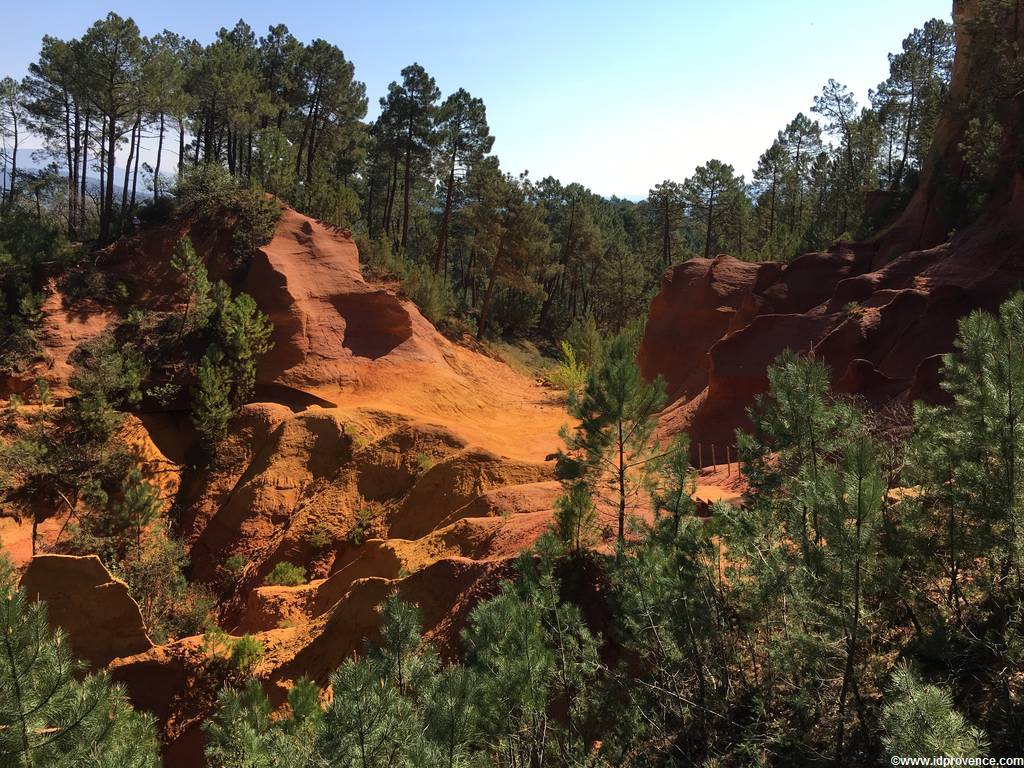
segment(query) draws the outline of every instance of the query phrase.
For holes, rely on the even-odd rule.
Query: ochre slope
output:
[[[569,420],[560,395],[492,358],[442,337],[412,303],[363,277],[351,236],[284,207],[273,238],[247,265],[232,265],[229,236],[204,222],[177,221],[122,240],[99,253],[99,264],[114,279],[124,279],[135,302],[156,313],[180,311],[180,277],[169,265],[177,239],[188,233],[213,277],[251,294],[274,324],[273,349],[259,364],[256,401],[241,408],[212,467],[195,463],[195,435],[181,401],[163,409],[151,400],[126,422],[126,438],[136,444],[147,475],[159,484],[170,516],[189,552],[191,578],[206,583],[218,595],[217,622],[233,635],[252,632],[267,650],[254,672],[279,703],[291,681],[306,675],[325,685],[332,668],[365,643],[380,625],[376,605],[393,590],[422,607],[426,634],[451,654],[470,608],[511,573],[513,559],[549,527],[558,488],[548,456],[559,447],[558,428]],[[137,645],[93,655],[127,686],[136,703],[158,715],[170,765],[201,765],[201,725],[227,670],[204,653],[202,638],[184,638],[161,646]],[[65,617],[77,635],[90,605],[64,599],[97,586],[72,572],[65,590],[49,590],[54,617]],[[44,335],[53,385],[67,389],[67,354],[77,339],[70,333]],[[282,560],[303,567],[310,581],[301,586],[265,586],[267,575]],[[110,308],[89,306],[80,315],[91,336],[113,325],[117,316]],[[49,323],[68,327],[74,312],[51,298]],[[56,509],[49,520],[60,523],[67,513]],[[242,567],[229,573],[226,562],[242,562]],[[127,641],[142,635],[125,627]]]

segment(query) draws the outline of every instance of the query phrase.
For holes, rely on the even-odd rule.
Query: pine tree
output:
[[[539,765],[549,748],[553,729],[548,710],[549,695],[556,675],[556,659],[546,636],[541,609],[534,602],[522,599],[509,586],[500,595],[478,606],[470,616],[470,627],[463,633],[470,664],[479,674],[479,705],[483,740],[491,754],[502,755],[506,765]]]
[[[181,322],[182,334],[194,329],[202,329],[206,327],[214,308],[211,298],[211,285],[205,265],[196,252],[189,237],[184,235],[176,246],[170,265],[183,276],[185,283],[182,293],[186,302]]]
[[[4,77],[0,82],[0,137],[3,141],[3,185],[0,189],[0,208],[10,208],[17,199],[18,185],[18,150],[26,129],[26,116],[23,101],[22,86],[11,77]],[[11,150],[6,149],[8,140],[11,144]]]
[[[494,138],[490,133],[487,123],[485,106],[481,99],[472,97],[465,89],[459,89],[448,97],[437,110],[436,124],[439,140],[438,157],[444,164],[439,175],[444,179],[444,203],[433,264],[435,274],[440,270],[448,242],[449,223],[460,174],[465,175],[493,146]]]
[[[678,236],[677,231],[681,225],[684,202],[682,186],[676,182],[665,180],[650,190],[647,198],[643,203],[651,231],[651,240],[657,243],[661,267],[666,268],[672,264],[676,257],[675,242]]]
[[[322,719],[317,686],[300,679],[288,692],[289,713],[288,717],[272,717],[272,707],[257,680],[249,680],[241,690],[225,688],[218,693],[217,712],[203,727],[206,737],[205,755],[208,763],[216,768],[308,768],[316,764],[315,737]]]
[[[694,175],[684,182],[685,199],[695,218],[701,220],[703,257],[707,258],[729,246],[731,241],[736,242],[730,235],[734,233],[742,179],[735,176],[733,167],[718,160],[713,159],[696,169]]]
[[[82,70],[86,75],[86,86],[87,99],[101,121],[103,144],[101,151],[103,183],[100,211],[100,238],[105,241],[112,235],[115,216],[114,199],[116,154],[118,146],[131,131],[138,113],[142,55],[142,40],[135,22],[110,12],[105,18],[94,23],[82,38]]]
[[[671,522],[672,529],[678,532],[685,518],[693,514],[696,506],[693,497],[696,487],[696,471],[690,463],[690,445],[688,437],[684,434],[675,436],[662,456],[652,463],[649,481],[652,503],[656,518],[667,514]]]
[[[142,553],[142,538],[144,530],[161,513],[162,505],[158,488],[144,479],[139,468],[133,468],[122,483],[122,499],[115,512],[119,527],[123,528],[129,539],[134,542],[136,559],[140,558]]]
[[[894,670],[891,691],[880,717],[885,748],[893,757],[979,757],[987,755],[987,741],[982,731],[970,725],[954,707],[949,694],[944,690],[935,686],[923,684],[908,666],[902,665]]]
[[[625,540],[627,511],[638,491],[648,462],[656,455],[657,448],[653,440],[657,414],[665,402],[664,385],[660,378],[650,383],[643,380],[635,358],[635,344],[628,333],[622,333],[610,343],[601,366],[590,373],[583,394],[570,400],[570,412],[580,422],[572,432],[563,429],[562,435],[569,453],[559,452],[558,471],[563,479],[587,478],[598,492],[607,487],[618,512],[618,543],[621,548]]]
[[[231,373],[231,401],[235,408],[245,403],[254,391],[256,380],[256,368],[259,358],[273,347],[270,337],[274,328],[264,313],[259,310],[254,299],[249,294],[240,293],[233,298],[224,283],[218,283],[214,291],[214,301],[216,308],[215,322],[217,339]]]
[[[317,738],[317,750],[328,764],[351,766],[355,768],[412,768],[416,765],[415,758],[422,748],[422,726],[410,701],[401,695],[392,680],[382,676],[366,661],[347,659],[331,676],[332,701],[325,711],[323,726]]]
[[[880,574],[879,528],[885,487],[875,459],[873,446],[866,437],[846,447],[843,466],[831,475],[829,500],[824,504],[821,521],[825,541],[823,573],[825,578],[815,580],[806,587],[826,612],[825,621],[838,626],[845,652],[842,683],[838,697],[835,753],[837,765],[843,762],[847,703],[852,696],[857,702],[861,723],[866,722],[861,693],[861,657],[867,640],[864,619],[869,595]]]
[[[395,125],[400,144],[400,153],[403,170],[403,205],[401,219],[401,237],[399,245],[403,253],[408,251],[414,186],[422,170],[429,167],[431,155],[436,107],[440,92],[434,80],[421,65],[415,63],[402,69],[402,84],[392,83],[384,107],[391,114],[387,121]]]
[[[1001,306],[997,316],[979,310],[961,320],[954,353],[945,356],[943,388],[953,397],[953,407],[917,407],[915,414],[915,438],[911,447],[910,476],[920,484],[920,496],[904,499],[903,506],[913,515],[924,546],[942,556],[931,560],[929,568],[944,562],[949,585],[945,600],[958,624],[962,624],[965,592],[980,590],[1001,603],[1018,600],[1024,585],[1024,411],[1024,294],[1016,293]],[[979,561],[985,563],[985,578],[971,578],[968,573]]]
[[[422,643],[420,613],[417,608],[402,600],[396,593],[392,593],[378,608],[383,622],[379,638],[367,655],[370,664],[379,675],[390,682],[401,695],[407,695],[421,688],[437,667],[437,659],[432,650]]]
[[[155,768],[159,765],[157,741],[151,719],[134,711],[125,696],[123,689],[111,683],[106,673],[84,674],[83,666],[73,658],[67,640],[59,630],[51,634],[44,602],[29,603],[23,591],[15,587],[11,567],[0,556],[0,740],[0,764],[17,768],[78,766],[88,764],[104,767]]]
[[[425,731],[430,751],[430,764],[445,768],[481,768],[489,764],[486,754],[477,747],[480,736],[479,713],[480,680],[475,671],[460,664],[452,664],[441,669],[433,676],[423,692],[422,707]]]
[[[784,515],[786,532],[797,542],[808,566],[812,565],[813,551],[822,541],[821,507],[825,493],[823,472],[829,456],[838,451],[856,423],[855,413],[843,404],[829,401],[829,371],[822,363],[785,351],[768,370],[769,394],[757,397],[749,412],[753,426],[751,434],[737,432],[737,445],[744,472],[752,488],[752,501],[755,505],[762,499]],[[776,495],[784,487],[801,490],[799,494],[787,494],[781,504]]]
[[[227,434],[227,428],[233,412],[230,401],[231,385],[231,372],[222,352],[218,346],[214,345],[209,348],[199,364],[197,385],[192,391],[192,421],[199,433],[204,447],[210,452]]]
[[[595,529],[597,518],[597,513],[591,489],[585,481],[578,479],[569,484],[567,488],[555,503],[554,529],[567,551],[578,557],[596,540],[597,533]]]

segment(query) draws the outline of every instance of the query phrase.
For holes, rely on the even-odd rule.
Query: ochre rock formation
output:
[[[975,0],[959,0],[953,4],[957,44],[949,101],[955,107],[942,114],[920,183],[904,211],[877,236],[863,243],[838,243],[826,252],[803,255],[787,265],[741,264],[728,256],[694,260],[668,269],[652,305],[638,360],[647,379],[664,376],[671,399],[660,421],[663,434],[688,431],[695,451],[717,445],[719,452],[733,443],[735,428],[748,426],[746,409],[767,386],[766,367],[785,349],[812,355],[828,366],[836,392],[860,396],[875,406],[944,399],[939,385],[942,354],[952,352],[959,319],[975,309],[993,310],[1020,285],[1024,269],[1024,179],[1018,163],[1022,103],[1019,93],[1000,116],[1007,128],[1002,152],[1007,160],[998,167],[989,200],[982,214],[969,226],[951,234],[956,205],[950,195],[965,169],[960,146],[968,116],[958,107],[970,93],[973,79],[986,76],[971,64],[973,52],[969,23],[979,7]]]
[[[176,401],[164,405],[147,398],[125,421],[122,438],[134,449],[149,480],[159,485],[167,514],[190,557],[189,576],[218,594],[217,621],[234,636],[252,632],[267,650],[254,672],[278,704],[293,681],[305,675],[326,686],[331,670],[378,630],[377,605],[394,591],[421,606],[427,636],[448,656],[458,649],[459,633],[472,607],[512,573],[514,559],[549,527],[559,487],[547,456],[559,447],[558,428],[569,420],[560,395],[483,353],[443,337],[393,285],[366,280],[351,236],[284,207],[273,238],[245,265],[232,258],[231,221],[178,220],[120,240],[97,254],[97,266],[128,289],[132,302],[158,314],[181,310],[181,276],[169,265],[176,243],[188,234],[213,278],[250,293],[274,324],[273,349],[260,362],[255,402],[242,406],[212,466],[197,460],[195,431],[188,418],[187,386]],[[211,711],[225,668],[210,659],[199,636],[153,646],[124,584],[111,578],[98,559],[41,554],[30,564],[23,580],[33,597],[48,600],[53,623],[66,629],[76,650],[125,684],[135,704],[158,716],[168,765],[201,765],[201,724]],[[113,306],[68,307],[52,292],[41,338],[47,363],[31,373],[47,377],[59,392],[67,393],[68,357],[75,344],[113,327],[119,318]],[[267,586],[267,575],[281,561],[303,567],[309,582],[298,586]],[[39,545],[50,548],[67,510],[44,514]],[[28,521],[0,531],[4,541],[29,546]]]
[[[37,555],[28,566],[20,583],[29,600],[46,601],[51,626],[60,627],[66,634],[75,653],[96,668],[103,667],[114,659],[147,651],[153,645],[147,633],[138,604],[130,595],[126,584],[110,575],[97,556]]]

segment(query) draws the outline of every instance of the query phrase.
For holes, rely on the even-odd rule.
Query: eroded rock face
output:
[[[768,385],[765,369],[786,349],[813,355],[830,369],[835,391],[860,395],[875,405],[921,398],[931,401],[941,397],[936,378],[938,359],[952,350],[959,319],[975,309],[994,310],[1019,284],[1024,263],[1024,196],[1019,191],[1002,206],[998,227],[988,217],[942,245],[923,251],[912,251],[878,264],[876,243],[845,246],[833,252],[806,255],[774,273],[761,272],[762,279],[714,286],[714,271],[706,268],[674,269],[652,304],[652,323],[641,345],[640,360],[645,377],[664,376],[674,397],[662,418],[665,432],[688,431],[694,443],[731,445],[735,428],[748,426],[745,410]],[[731,318],[717,337],[706,323],[693,334],[686,321],[719,313]],[[674,334],[683,353],[667,359],[652,352],[670,347],[673,333],[670,317],[677,318]],[[678,311],[665,307],[686,297]],[[699,286],[677,285],[681,278]]]
[[[392,293],[368,285],[361,274],[356,246],[348,233],[322,225],[286,207],[270,243],[260,249],[252,264],[242,289],[251,294],[274,324],[274,348],[260,362],[259,380],[303,389],[342,387],[358,383],[360,362],[379,360],[408,342],[415,346],[413,319],[409,309]]]
[[[956,186],[947,180],[964,177],[963,134],[970,117],[966,109],[946,109],[937,124],[929,159],[923,164],[920,183],[900,216],[867,243],[838,244],[825,253],[806,254],[782,268],[748,264],[743,270],[721,256],[711,264],[699,258],[669,270],[653,303],[639,358],[645,377],[665,376],[672,399],[661,420],[664,432],[689,431],[693,443],[731,445],[735,428],[747,425],[745,410],[767,384],[764,368],[785,349],[812,354],[829,366],[836,391],[860,395],[876,405],[922,398],[934,401],[944,397],[938,385],[941,354],[952,351],[958,320],[974,309],[993,310],[1020,285],[1024,267],[1024,178],[1019,165],[1022,112],[1016,104],[998,113],[1006,129],[989,201],[976,222],[950,236],[963,202],[955,200]],[[980,6],[978,0],[955,0],[953,10],[957,46],[950,87],[950,104],[963,104],[985,71],[971,65],[974,49],[970,25]],[[1018,44],[1024,40],[1024,27],[1018,27]]]
[[[709,362],[706,356],[707,349],[729,331],[744,303],[755,287],[779,273],[779,265],[746,263],[728,256],[720,256],[714,259],[693,259],[671,268],[664,274],[660,291],[651,303],[643,344],[639,356],[639,363],[646,376],[663,375],[672,398],[693,397],[707,385]]]
[[[46,601],[51,626],[59,627],[66,633],[74,652],[98,669],[116,658],[145,652],[153,646],[144,624],[138,604],[130,595],[126,584],[110,575],[97,556],[36,555],[23,575],[21,585],[30,600]]]

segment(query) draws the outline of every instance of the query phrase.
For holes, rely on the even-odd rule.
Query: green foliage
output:
[[[175,193],[180,209],[190,215],[206,218],[226,218],[233,222],[232,235],[232,252],[236,265],[246,265],[254,252],[271,239],[281,210],[276,201],[265,198],[260,192],[244,187],[235,176],[218,164],[207,163],[187,169],[178,182]]]
[[[638,490],[643,484],[648,462],[656,455],[657,447],[653,439],[655,416],[665,402],[664,384],[660,378],[650,383],[644,380],[635,361],[635,334],[627,329],[612,340],[600,366],[589,373],[586,385],[580,395],[570,393],[569,410],[579,423],[571,433],[563,428],[562,435],[569,452],[559,452],[557,467],[558,475],[565,480],[586,479],[601,497],[607,496],[618,509],[618,541],[620,548],[624,542],[627,513],[635,503]]]
[[[271,768],[302,768],[314,764],[314,737],[322,715],[319,707],[318,690],[308,681],[300,680],[288,692],[290,714],[286,717],[271,718],[272,707],[257,681],[250,679],[242,689],[224,688],[218,695],[217,715],[203,725],[206,738],[205,754],[208,762],[221,768],[251,768],[256,765]]]
[[[688,437],[684,434],[676,436],[665,449],[664,453],[653,461],[648,476],[648,488],[656,517],[669,516],[673,530],[678,531],[684,519],[692,515],[694,510],[693,494],[696,489],[696,472],[690,463],[690,445]]]
[[[184,280],[184,286],[182,294],[186,304],[181,323],[183,333],[195,328],[202,329],[206,327],[214,308],[211,298],[211,286],[205,265],[196,253],[190,239],[186,235],[177,244],[170,265],[181,274]]]
[[[579,555],[596,540],[595,528],[597,516],[591,489],[585,482],[576,481],[556,500],[554,526],[555,532],[565,547],[567,551]]]
[[[376,515],[373,507],[369,505],[363,505],[356,512],[356,518],[348,535],[351,543],[356,546],[359,546],[366,541],[372,531],[374,519]]]
[[[41,405],[48,406],[52,404],[52,397],[49,383],[44,379],[37,379],[33,388],[36,401]]]
[[[223,563],[221,567],[222,572],[221,585],[222,590],[229,591],[235,588],[241,579],[248,561],[246,557],[240,554],[235,554],[228,557]]]
[[[260,641],[248,634],[244,634],[231,644],[229,662],[232,668],[244,674],[249,674],[258,663],[262,660],[265,650],[263,645]]]
[[[1024,355],[1019,341],[1024,330],[1024,294],[1016,293],[1002,305],[997,316],[978,311],[961,320],[955,353],[945,356],[943,388],[953,397],[953,407],[915,407],[915,434],[910,446],[908,481],[915,483],[920,491],[902,502],[918,552],[928,552],[927,558],[907,553],[918,575],[939,571],[949,586],[938,596],[955,625],[963,627],[968,618],[963,613],[979,601],[1004,605],[1015,603],[1023,585],[1021,570],[1024,565],[1024,488],[1020,476],[1024,465],[1024,427],[1020,400],[1024,386]],[[968,578],[972,563],[984,561],[991,576],[980,580]],[[916,590],[920,600],[935,599]]]
[[[192,391],[192,421],[198,431],[204,447],[211,452],[216,448],[217,444],[226,437],[228,425],[233,413],[230,399],[231,387],[231,368],[225,361],[223,352],[218,346],[214,345],[209,348],[199,364],[197,385]]]
[[[41,309],[44,298],[44,284],[46,276],[57,272],[67,261],[70,249],[55,225],[40,222],[26,212],[16,209],[0,214],[0,362],[0,370],[16,374],[32,361],[37,352],[35,329],[42,316]]]
[[[157,642],[197,635],[202,631],[215,607],[215,597],[203,583],[190,583],[186,576],[189,559],[181,542],[174,538],[159,524],[154,524],[143,538],[141,550],[112,565],[112,570],[128,584],[131,594],[139,605],[150,636]]]
[[[96,552],[110,565],[122,562],[130,556],[137,560],[141,558],[143,538],[146,529],[161,513],[163,505],[157,488],[144,479],[139,468],[132,467],[121,482],[119,501],[109,506],[106,493],[98,486],[92,494],[87,494],[95,504],[87,513],[79,516],[79,524],[72,530],[72,547],[81,552]]]
[[[415,458],[415,463],[416,471],[421,474],[430,470],[434,465],[434,460],[428,453],[420,451]]]
[[[438,275],[426,265],[413,262],[400,252],[394,250],[389,240],[381,238],[372,241],[361,238],[357,240],[361,254],[366,264],[373,273],[380,277],[398,280],[402,295],[414,302],[424,316],[436,324],[446,320],[455,308],[455,300],[451,285],[442,275]]]
[[[426,267],[418,265],[412,265],[407,267],[401,277],[403,292],[415,303],[425,317],[436,323],[447,317],[454,307],[454,300],[450,285],[444,278],[437,275]]]
[[[0,656],[0,760],[4,765],[21,766],[43,765],[56,767],[90,764],[112,768],[116,766],[147,767],[160,765],[158,745],[152,719],[132,710],[122,688],[111,683],[107,673],[84,674],[83,666],[72,657],[67,639],[59,632],[50,633],[45,603],[28,601],[23,591],[15,587],[10,567],[0,556],[0,630],[4,651]]]
[[[209,299],[204,298],[205,272],[201,264],[193,264],[190,294],[196,297],[196,308],[210,311],[210,332],[213,338],[198,366],[197,383],[192,392],[192,420],[198,430],[204,448],[211,453],[227,434],[228,423],[238,408],[251,397],[255,389],[257,364],[260,357],[273,347],[270,337],[273,327],[266,315],[259,311],[253,298],[244,292],[233,297],[226,283],[218,282],[209,290]]]
[[[214,291],[215,313],[214,324],[216,337],[231,373],[232,393],[230,397],[235,408],[248,401],[254,391],[256,379],[256,366],[260,357],[272,348],[273,344],[270,340],[273,327],[268,318],[258,309],[254,299],[244,292],[232,297],[224,283],[218,283]]]
[[[579,361],[574,348],[568,340],[563,339],[560,344],[561,358],[557,366],[552,372],[550,378],[553,385],[559,389],[563,389],[572,394],[577,394],[581,392],[587,381],[587,370],[586,365]]]
[[[437,660],[432,650],[423,643],[420,611],[415,607],[401,600],[397,593],[393,593],[377,608],[382,620],[380,637],[368,655],[368,660],[377,673],[394,685],[399,693],[404,694],[421,690],[425,681],[436,670]]]
[[[324,723],[317,740],[317,750],[328,764],[357,766],[361,768],[389,768],[415,765],[414,756],[418,753],[420,730],[410,701],[401,695],[393,682],[377,674],[372,666],[349,659],[331,676],[331,685],[334,696],[324,715]]]
[[[588,314],[582,318],[575,319],[569,326],[565,333],[563,344],[568,344],[574,352],[579,365],[584,370],[596,367],[601,363],[604,355],[605,339],[598,327],[596,320],[592,314]],[[622,331],[621,327],[617,332]]]
[[[268,574],[265,580],[266,584],[272,586],[297,586],[306,583],[306,573],[304,568],[285,561],[279,561]]]
[[[883,742],[890,755],[901,756],[981,757],[988,755],[986,738],[980,730],[968,724],[964,717],[954,707],[948,692],[935,686],[923,684],[907,665],[895,668],[889,697],[882,711],[880,722],[884,731]]]
[[[112,334],[104,333],[75,349],[70,359],[76,368],[70,383],[82,397],[101,397],[112,405],[118,407],[136,405],[141,398],[140,385],[149,370],[141,353],[131,344],[119,345]]]

